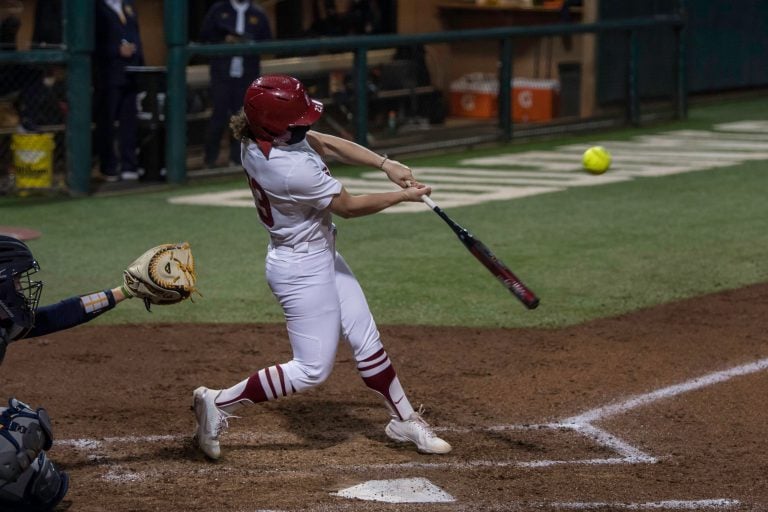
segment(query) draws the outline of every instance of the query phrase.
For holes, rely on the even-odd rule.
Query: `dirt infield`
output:
[[[263,366],[287,360],[289,353],[283,325],[214,325],[84,326],[57,335],[12,345],[2,369],[3,392],[50,410],[57,440],[50,456],[73,477],[71,490],[60,510],[78,511],[221,511],[300,510],[323,511],[415,510],[424,511],[503,510],[645,509],[768,510],[768,409],[765,405],[768,394],[768,284],[680,302],[561,330],[508,330],[387,326],[381,329],[388,351],[414,404],[425,403],[427,417],[455,447],[448,456],[426,456],[387,440],[382,430],[387,420],[385,409],[358,377],[347,347],[340,348],[334,374],[322,387],[305,394],[247,409],[222,440],[223,458],[217,463],[207,462],[190,447],[194,419],[189,409],[193,389],[202,384],[213,388],[233,384]],[[403,505],[334,497],[333,492],[368,480],[424,477],[456,499],[453,503]]]

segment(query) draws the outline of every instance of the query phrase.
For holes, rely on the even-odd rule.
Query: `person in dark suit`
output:
[[[230,117],[240,110],[245,92],[252,81],[260,75],[260,57],[256,55],[228,57],[215,57],[210,60],[210,94],[213,107],[212,114],[207,127],[204,162],[207,167],[215,167],[219,155],[222,135],[227,127]],[[272,39],[272,33],[267,15],[260,6],[254,2],[246,0],[221,0],[213,4],[206,13],[199,35],[201,42],[212,43],[232,43]],[[240,164],[240,142],[230,136],[229,153],[229,163],[236,165]]]
[[[101,173],[107,181],[138,179],[137,138],[138,125],[136,100],[137,88],[135,77],[126,71],[126,67],[145,65],[137,15],[133,0],[95,0],[95,49],[93,67],[95,95],[96,149],[99,156]],[[119,162],[115,150],[115,122],[119,123],[118,142],[120,155]]]
[[[33,47],[57,46],[62,44],[63,40],[63,5],[62,0],[38,0],[35,7],[34,20],[34,25],[32,39]]]

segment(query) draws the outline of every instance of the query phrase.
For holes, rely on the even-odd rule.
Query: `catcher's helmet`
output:
[[[290,137],[289,128],[300,126],[308,127],[319,119],[323,111],[323,103],[310,98],[303,84],[296,78],[284,75],[264,75],[254,80],[246,91],[244,99],[244,111],[249,127],[256,138],[270,142],[275,141],[286,142]]]
[[[10,236],[0,235],[0,330],[5,331],[4,336],[8,341],[22,337],[34,326],[34,319],[43,285],[42,281],[32,281],[30,276],[40,269],[38,264],[27,245],[23,242]]]

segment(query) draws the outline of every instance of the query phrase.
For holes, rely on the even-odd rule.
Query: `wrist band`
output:
[[[388,159],[388,156],[386,155],[384,155],[383,159],[380,164],[379,167],[380,170],[383,170],[383,167],[385,163]]]
[[[125,285],[121,285],[120,288],[125,298],[132,298],[133,296],[128,290]]]

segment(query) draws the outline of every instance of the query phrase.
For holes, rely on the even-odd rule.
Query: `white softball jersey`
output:
[[[342,184],[331,176],[326,165],[305,139],[293,145],[272,147],[268,160],[257,145],[252,143],[243,146],[243,165],[246,170],[261,222],[268,230],[274,246],[295,246],[299,243],[331,238],[332,216],[328,206],[335,195],[341,192]]]

